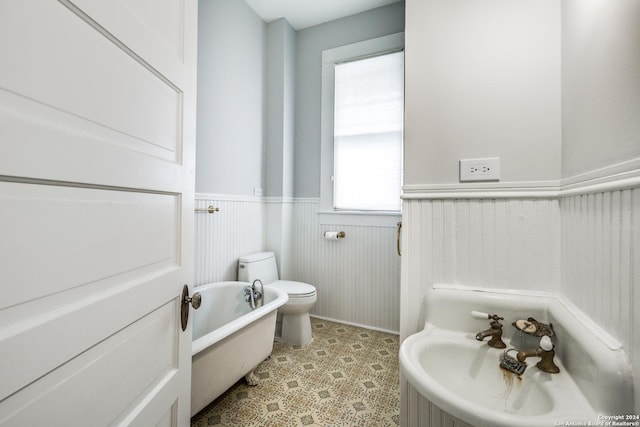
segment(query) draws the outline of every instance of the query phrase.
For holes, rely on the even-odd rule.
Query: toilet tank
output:
[[[273,252],[260,252],[240,257],[238,263],[238,280],[245,282],[252,282],[257,279],[261,280],[264,286],[278,280],[278,274],[275,256]]]

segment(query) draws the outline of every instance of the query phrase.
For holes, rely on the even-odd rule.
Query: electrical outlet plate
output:
[[[460,182],[485,181],[499,181],[500,177],[500,158],[496,157],[492,158],[470,159],[461,159],[459,163],[460,167]]]

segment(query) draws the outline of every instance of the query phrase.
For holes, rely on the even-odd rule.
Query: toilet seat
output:
[[[290,299],[293,298],[304,298],[316,295],[316,288],[311,285],[306,283],[293,281],[283,280],[278,280],[268,285],[282,290],[288,294]]]

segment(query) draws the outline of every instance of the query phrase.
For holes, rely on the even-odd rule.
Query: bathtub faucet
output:
[[[263,299],[264,294],[264,290],[263,283],[258,279],[257,279],[253,281],[252,286],[256,301],[260,301],[260,306],[264,305],[264,297]],[[256,291],[256,282],[259,283],[260,287],[260,291]]]
[[[257,301],[263,301],[259,304],[262,306],[264,301],[263,300],[263,284],[259,279],[255,279],[251,286],[244,286],[244,293],[245,301],[250,303],[251,308],[254,309],[257,307]],[[260,283],[260,291],[256,290],[256,282]]]

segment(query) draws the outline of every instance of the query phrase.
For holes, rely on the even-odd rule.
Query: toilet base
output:
[[[282,342],[287,344],[301,346],[307,345],[311,343],[313,339],[309,313],[286,314],[282,313],[278,313],[276,331],[276,341]]]

